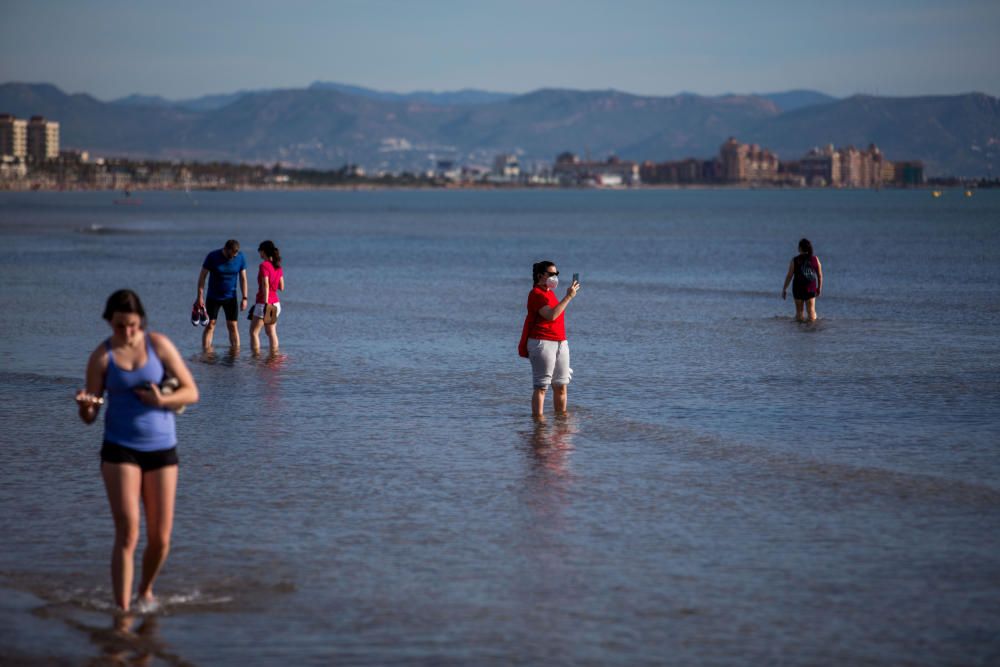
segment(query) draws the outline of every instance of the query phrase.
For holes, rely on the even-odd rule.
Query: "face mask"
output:
[[[549,276],[546,281],[546,284],[549,289],[557,289],[559,282],[558,276]]]

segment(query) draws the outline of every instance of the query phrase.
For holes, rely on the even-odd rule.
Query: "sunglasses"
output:
[[[549,276],[558,276],[559,274],[559,272],[557,271],[555,272],[547,272],[546,275]]]

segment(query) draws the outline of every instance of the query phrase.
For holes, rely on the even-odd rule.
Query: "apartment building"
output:
[[[25,159],[27,155],[27,147],[28,125],[27,121],[15,118],[12,114],[0,114],[0,157]]]
[[[57,159],[59,155],[59,123],[54,121],[47,121],[43,116],[34,116],[27,122],[27,156],[29,161],[37,163]]]
[[[720,148],[720,160],[722,167],[722,181],[730,183],[750,183],[773,182],[779,180],[779,157],[767,149],[763,149],[756,144],[743,144],[737,141],[734,137],[730,137]]]

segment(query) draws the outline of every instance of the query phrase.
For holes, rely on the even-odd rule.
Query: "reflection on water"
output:
[[[227,346],[220,351],[214,345],[190,356],[188,361],[209,365],[227,366],[231,367],[237,365],[243,359],[257,365],[279,370],[288,360],[288,355],[280,350],[274,351],[252,350]]]
[[[571,501],[570,496],[575,481],[571,466],[571,458],[574,450],[573,439],[577,429],[575,417],[569,415],[558,415],[551,419],[536,419],[531,428],[523,433],[525,451],[528,464],[525,477],[524,502],[533,515],[531,530],[536,531],[538,543],[552,545],[557,550],[565,529],[565,512]]]
[[[260,426],[261,432],[267,442],[281,442],[283,438],[287,436],[287,425],[282,423],[284,419],[285,396],[282,390],[283,378],[282,370],[287,360],[287,355],[276,350],[263,355],[256,351],[253,355],[255,361],[259,364],[255,380],[261,384],[260,396],[261,406],[260,413],[263,417],[263,422]]]
[[[115,613],[103,617],[109,620],[104,625],[96,625],[80,618],[72,609],[68,609],[63,605],[49,605],[36,610],[35,615],[45,618],[59,618],[69,627],[84,634],[97,649],[99,653],[86,663],[97,667],[105,665],[145,667],[153,664],[186,665],[192,664],[171,650],[160,634],[160,619],[155,615],[139,615],[131,613]]]
[[[261,360],[263,365],[273,370],[279,370],[284,366],[288,359],[288,355],[278,350],[276,351],[270,351],[265,355],[258,351],[252,353],[254,360]]]
[[[215,346],[210,347],[191,357],[191,361],[213,365],[232,366],[236,364],[239,357],[240,352],[239,348],[228,347],[224,348],[224,352],[217,352]]]
[[[557,415],[551,420],[544,417],[535,421],[533,429],[526,433],[532,459],[538,472],[543,473],[541,477],[549,482],[560,480],[568,481],[571,477],[570,466],[570,457],[573,450],[573,437],[578,431],[577,419],[572,414]]]
[[[101,650],[96,659],[96,664],[128,665],[142,667],[152,664],[154,656],[164,658],[167,651],[166,645],[158,634],[158,619],[154,616],[149,616],[139,619],[129,614],[113,616],[111,628],[87,628],[81,625],[78,629],[87,631],[91,641]],[[171,664],[182,664],[183,660],[175,660],[167,660]]]

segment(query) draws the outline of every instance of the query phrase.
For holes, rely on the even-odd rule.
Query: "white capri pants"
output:
[[[531,362],[534,388],[547,388],[550,384],[560,386],[569,385],[572,375],[572,370],[570,366],[570,357],[567,340],[557,341],[533,339],[529,338],[527,344],[530,362]]]

